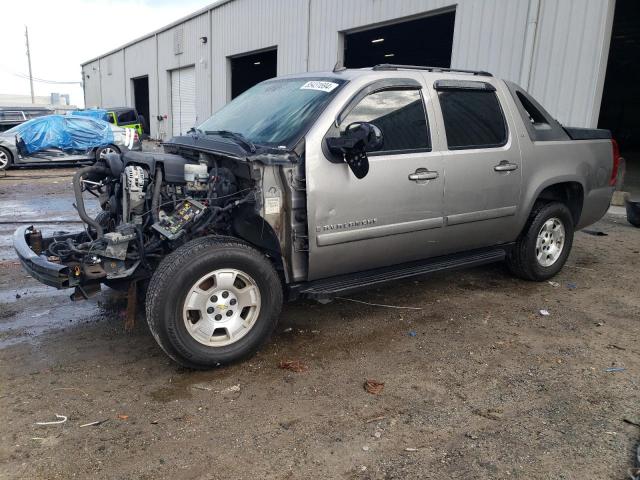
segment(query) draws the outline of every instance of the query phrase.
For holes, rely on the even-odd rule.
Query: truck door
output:
[[[445,235],[452,252],[513,241],[518,236],[516,214],[519,207],[522,176],[522,165],[518,139],[514,131],[509,130],[510,111],[500,105],[507,105],[503,95],[492,83],[483,81],[441,79],[433,83],[435,101],[436,118],[443,145],[445,180],[444,201]]]
[[[381,150],[369,153],[369,172],[363,179],[356,178],[345,163],[330,163],[326,150],[312,149],[320,154],[317,158],[307,158],[307,199],[309,215],[309,279],[322,278],[342,273],[354,272],[428,257],[434,232],[443,228],[442,202],[443,185],[442,156],[433,151],[428,119],[434,114],[428,96],[423,95],[423,85],[412,79],[375,82],[357,93],[339,115],[334,128],[343,131],[354,122],[369,122],[381,128],[384,144]]]

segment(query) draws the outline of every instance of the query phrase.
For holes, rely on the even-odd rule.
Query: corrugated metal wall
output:
[[[466,0],[456,11],[456,20],[452,60],[452,67],[456,68],[475,69],[492,72],[495,76],[508,79],[520,83],[520,75],[522,64],[527,23],[527,16],[529,5],[529,0]]]
[[[83,82],[85,102],[85,107],[96,107],[101,106],[100,76],[99,61],[97,60],[90,63],[83,65],[82,72],[83,70]]]
[[[343,33],[454,9],[456,14],[452,59],[452,67],[488,70],[497,76],[515,81],[525,87],[553,114],[563,123],[578,126],[595,126],[599,109],[611,28],[614,0],[378,0],[234,0],[214,7],[208,11],[100,59],[84,65],[86,103],[90,105],[132,103],[130,78],[149,74],[151,124],[152,136],[158,136],[159,127],[154,115],[170,113],[170,70],[192,65],[196,68],[198,121],[203,120],[226,103],[230,97],[230,57],[273,47],[278,49],[278,75],[298,72],[330,69],[342,57]],[[174,53],[175,32],[181,30],[183,38],[182,54]],[[111,75],[106,73],[107,59],[111,58]],[[170,133],[171,119],[163,128]],[[206,44],[199,41],[202,36],[209,37]],[[102,76],[94,75],[96,64]]]
[[[99,62],[101,93],[101,101],[103,106],[115,106],[122,105],[126,98],[125,85],[124,56],[124,50],[119,51],[101,58]]]
[[[209,30],[209,14],[205,13],[178,26],[157,35],[158,49],[158,71],[159,111],[163,114],[171,112],[171,104],[170,71],[176,69],[188,66],[194,66],[196,78],[197,120],[203,121],[210,116],[211,80],[211,69],[209,64],[210,48],[213,42],[202,43],[200,37],[210,37]],[[182,29],[183,44],[181,53],[175,54],[175,31]],[[172,119],[168,118],[165,132],[172,132]]]
[[[552,112],[560,122],[569,125],[595,127],[597,124],[609,46],[614,4],[614,0],[546,0],[541,2],[536,46],[533,59],[530,92],[538,101]]]
[[[342,56],[342,32],[359,29],[366,26],[383,23],[389,23],[395,19],[412,16],[420,16],[438,9],[455,7],[456,2],[444,0],[404,0],[400,1],[386,0],[311,0],[309,55],[309,71],[331,69]]]
[[[126,98],[124,104],[134,106],[134,93],[131,79],[144,76],[148,76],[149,84],[149,118],[146,119],[153,131],[157,131],[157,122],[156,117],[159,113],[158,100],[157,78],[156,69],[157,60],[156,55],[155,37],[150,37],[125,48],[124,59],[125,59],[126,89]]]
[[[211,38],[214,46],[212,62],[213,82],[213,99],[212,108],[214,112],[226,104],[230,96],[230,85],[229,58],[234,56],[272,47],[277,47],[277,74],[281,75],[306,71],[307,44],[308,0],[263,0],[259,1],[241,0],[227,3],[212,12]]]

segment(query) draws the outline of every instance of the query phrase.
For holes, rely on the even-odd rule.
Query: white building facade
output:
[[[380,63],[388,63],[419,46],[417,60],[427,58],[432,44],[453,68],[484,70],[519,84],[527,90],[564,125],[594,127],[598,124],[616,0],[227,0],[218,2],[189,16],[82,65],[86,107],[134,106],[146,114],[152,138],[167,138],[203,121],[232,98],[234,75],[247,77],[247,67],[241,64],[244,57],[257,67],[271,54],[274,62],[272,73],[279,75],[332,69],[337,62],[345,62],[345,52],[362,52],[356,49],[346,50],[348,42],[357,40],[357,34],[371,32],[371,45],[384,44],[383,32],[396,38],[393,52],[382,51]],[[408,22],[439,20],[444,37],[453,36],[450,42],[427,41],[419,35],[402,37],[402,31],[411,32]],[[423,32],[433,35],[436,30],[427,29]]]

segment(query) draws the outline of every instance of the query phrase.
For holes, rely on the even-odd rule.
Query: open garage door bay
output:
[[[196,92],[195,71],[195,67],[187,67],[174,70],[171,73],[171,108],[172,130],[173,136],[184,134],[197,123],[196,104]]]

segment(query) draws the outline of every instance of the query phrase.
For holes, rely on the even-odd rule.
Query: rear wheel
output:
[[[526,280],[541,281],[547,280],[557,274],[562,268],[570,252],[572,244],[574,232],[573,218],[567,206],[561,203],[555,202],[543,204],[537,204],[534,208],[524,229],[507,261],[510,270],[517,276]]]
[[[246,244],[231,238],[206,237],[192,241],[179,248],[164,259],[151,279],[147,295],[146,310],[150,330],[161,347],[172,359],[189,368],[208,368],[242,359],[254,353],[269,337],[276,325],[281,308],[283,295],[280,280],[270,261],[262,254]]]
[[[12,159],[12,156],[10,152],[6,149],[2,147],[0,147],[0,171],[5,170],[6,170],[10,167]]]

